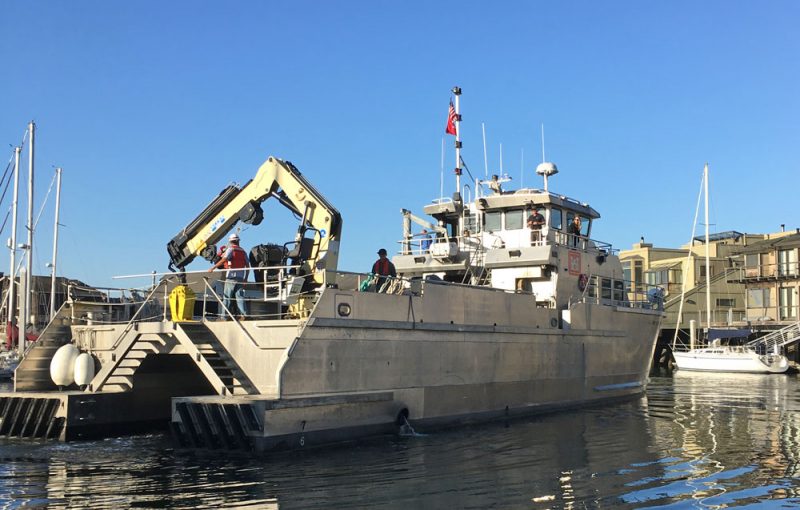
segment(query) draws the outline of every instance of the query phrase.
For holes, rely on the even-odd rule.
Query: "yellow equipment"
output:
[[[299,275],[313,275],[308,280],[312,287],[334,283],[337,266],[342,223],[340,214],[301,174],[290,162],[270,157],[260,167],[255,177],[243,187],[232,185],[227,187],[207,206],[203,212],[173,238],[167,245],[170,260],[169,269],[182,271],[196,256],[200,255],[213,262],[217,256],[215,243],[222,239],[240,220],[247,224],[259,225],[263,219],[263,210],[260,204],[270,197],[274,197],[282,204],[301,218],[293,248],[288,255],[295,263],[300,265]]]
[[[186,322],[193,320],[193,313],[196,296],[192,289],[185,285],[178,285],[169,293],[169,303],[172,320],[174,322]]]

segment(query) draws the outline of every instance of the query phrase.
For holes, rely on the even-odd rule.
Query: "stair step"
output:
[[[108,377],[105,384],[124,384],[128,386],[132,386],[132,381],[130,376],[113,374]]]
[[[106,383],[102,388],[102,392],[126,392],[131,390],[132,386],[116,384],[110,384]]]
[[[124,376],[128,377],[133,376],[136,370],[136,367],[118,367],[113,371],[113,376]]]
[[[152,353],[151,351],[135,350],[131,350],[125,357],[125,359],[137,360],[141,360],[146,357]]]

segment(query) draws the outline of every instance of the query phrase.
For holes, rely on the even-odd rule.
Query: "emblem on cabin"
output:
[[[574,251],[568,251],[568,270],[570,275],[579,275],[581,266],[581,256],[580,252]]]

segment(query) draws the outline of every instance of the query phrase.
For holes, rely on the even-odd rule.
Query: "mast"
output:
[[[542,163],[539,164],[536,169],[536,173],[543,176],[543,181],[544,189],[545,193],[548,193],[548,176],[555,175],[558,171],[557,166],[553,163],[547,162],[545,158],[544,141],[544,128],[542,123],[541,134],[542,132]]]
[[[681,293],[677,317],[672,344],[672,351],[676,350],[678,335],[683,316],[683,310],[688,279],[688,267],[694,267],[694,257],[692,248],[694,244],[697,222],[699,214],[701,198],[702,199],[705,180],[705,175],[700,184],[700,188],[698,192],[696,206],[690,239],[689,243],[690,247],[687,253],[686,266],[686,270],[682,271]],[[695,321],[689,321],[693,323]],[[693,331],[691,334],[694,335]]]
[[[34,160],[35,138],[35,124],[32,120],[29,124],[30,141],[29,150],[29,169],[27,225],[26,262],[27,270],[25,274],[26,281],[25,288],[25,299],[24,314],[20,314],[21,323],[19,344],[24,350],[26,328],[31,315],[32,273],[33,243],[33,208],[34,186]]]
[[[485,125],[486,124],[482,123],[483,145],[484,154],[485,174],[485,179],[488,179],[488,162],[487,155],[486,142]]]
[[[19,170],[21,147],[15,147],[14,185],[12,203],[12,214],[11,237],[9,242],[10,254],[10,265],[8,295],[7,320],[8,325],[7,338],[11,340],[13,333],[13,327],[17,323],[16,316],[16,294],[17,290],[15,285],[16,265],[17,219],[19,180]]]
[[[452,91],[455,96],[455,108],[456,116],[455,120],[456,136],[455,146],[456,162],[455,174],[456,176],[456,190],[459,194],[461,190],[460,179],[462,173],[461,164],[461,147],[462,149],[460,124],[461,120],[460,107],[460,100],[461,90],[459,86],[454,86]]]
[[[707,330],[710,329],[711,321],[711,306],[710,283],[710,267],[709,244],[709,209],[708,182],[708,164],[706,163],[704,167],[704,177],[705,221],[705,253],[706,275],[706,302],[707,312],[706,316],[707,322]]]
[[[60,202],[62,168],[56,168],[57,180],[56,205],[54,227],[53,250],[53,256],[51,266],[52,271],[51,280],[50,307],[49,320],[52,321],[55,315],[56,281],[57,256],[58,250],[58,236],[59,224]]]

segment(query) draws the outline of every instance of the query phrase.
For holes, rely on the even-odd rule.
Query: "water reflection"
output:
[[[175,452],[166,438],[158,435],[69,444],[4,441],[0,445],[0,506],[13,507],[24,505],[57,508],[108,508],[112,507],[187,508],[251,507],[256,508],[350,508],[354,507],[409,508],[664,508],[744,506],[755,503],[798,504],[798,382],[794,376],[726,376],[682,373],[653,379],[646,398],[610,406],[437,432],[429,435],[382,438],[337,447],[257,458],[227,454]]]

